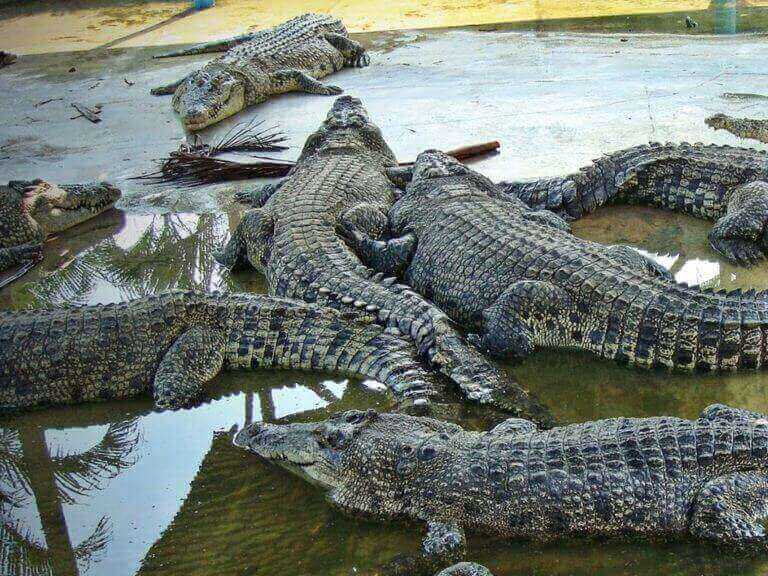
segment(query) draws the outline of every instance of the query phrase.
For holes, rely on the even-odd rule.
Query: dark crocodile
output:
[[[42,244],[46,237],[79,224],[111,208],[120,197],[120,191],[106,182],[81,185],[65,185],[57,186],[41,180],[33,181],[12,181],[6,186],[0,186],[0,271],[37,257],[42,249]]]
[[[506,194],[517,197],[532,209],[553,211],[567,220],[575,220],[605,205],[614,204],[633,204],[651,206],[716,221],[709,235],[710,245],[724,257],[741,264],[752,264],[766,257],[768,250],[768,235],[765,230],[768,219],[768,156],[766,152],[743,148],[684,143],[680,144],[656,144],[637,146],[604,156],[573,174],[527,182],[503,182],[498,186]]]
[[[418,156],[409,188],[390,212],[391,233],[398,237],[387,241],[375,240],[350,226],[350,240],[365,261],[378,268],[399,271],[413,288],[434,302],[458,323],[480,332],[482,349],[498,357],[525,358],[536,346],[581,349],[631,366],[688,371],[759,369],[768,366],[768,295],[752,291],[712,292],[676,283],[649,261],[626,246],[607,246],[579,239],[568,232],[564,222],[551,212],[531,210],[515,197],[501,197],[494,183],[440,152],[427,151]]]
[[[475,349],[466,345],[445,314],[407,287],[366,267],[346,245],[338,230],[346,222],[374,234],[386,228],[386,212],[395,201],[395,188],[385,175],[386,168],[398,164],[378,128],[372,123],[359,100],[345,96],[337,99],[323,124],[310,136],[291,174],[261,200],[262,207],[246,211],[219,260],[230,267],[251,265],[265,274],[272,294],[367,311],[376,314],[380,322],[397,326],[412,337],[423,354],[442,372],[458,384],[466,397],[481,403],[489,403],[539,419],[548,418],[543,408],[512,382],[504,380],[500,372]]]
[[[757,140],[764,143],[768,143],[768,119],[741,118],[735,117],[720,113],[707,118],[705,121],[707,125],[716,130],[724,130],[740,138]]]
[[[701,539],[764,550],[768,544],[764,524],[768,518],[768,420],[761,414],[712,404],[695,420],[666,417],[605,419],[541,431],[530,421],[513,418],[486,432],[466,431],[457,425],[423,417],[360,411],[341,412],[325,422],[281,425],[258,423],[245,428],[235,438],[235,444],[292,470],[326,489],[329,502],[345,512],[382,521],[405,519],[427,526],[428,533],[419,556],[398,562],[402,575],[429,571],[456,561],[465,553],[464,529],[504,539],[548,540],[570,536],[628,536],[674,539]]]
[[[411,342],[392,329],[385,329],[360,313],[345,312],[262,295],[173,292],[114,305],[81,307],[14,313],[0,313],[0,412],[37,406],[129,397],[152,391],[158,407],[175,408],[190,403],[200,395],[204,386],[223,369],[280,368],[319,370],[375,379],[389,386],[398,402],[406,404],[414,393],[420,398],[441,392],[437,376],[423,367]]]
[[[201,44],[188,49],[166,54],[160,57],[227,51],[224,55],[210,62],[201,69],[174,83],[154,89],[151,93],[158,95],[173,93],[173,107],[178,112],[185,127],[190,130],[199,130],[222,120],[249,106],[263,102],[276,95],[292,91],[301,91],[314,94],[329,95],[339,94],[342,90],[335,86],[324,85],[316,80],[347,67],[363,67],[369,65],[369,58],[360,44],[350,39],[341,20],[328,15],[308,13],[294,18],[272,28],[216,42]]]

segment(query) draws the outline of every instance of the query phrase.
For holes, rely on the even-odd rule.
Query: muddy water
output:
[[[387,408],[387,400],[374,385],[295,372],[226,373],[216,380],[207,400],[193,410],[154,412],[149,398],[43,411],[0,421],[0,574],[174,575],[347,575],[369,571],[395,554],[417,549],[419,528],[401,525],[384,526],[346,518],[330,508],[314,487],[230,447],[230,428],[258,420],[302,420],[322,418],[333,410],[368,407]],[[263,280],[256,274],[229,275],[214,263],[213,254],[237,219],[237,214],[202,214],[134,215],[113,211],[48,243],[44,263],[25,279],[0,293],[0,306],[7,308],[45,307],[69,302],[106,303],[177,288],[264,291]],[[564,422],[621,415],[632,416],[667,414],[692,417],[709,402],[724,402],[768,412],[768,374],[691,377],[628,370],[576,353],[543,351],[513,370],[520,380],[538,393]],[[591,575],[634,575],[765,574],[768,563],[687,543],[572,542],[543,545],[492,542],[482,538],[470,538],[471,556],[502,574]],[[718,287],[768,287],[768,266],[740,270],[714,256],[705,239],[710,224],[643,208],[611,208],[574,224],[575,234],[601,242],[631,244],[670,268],[678,280]]]

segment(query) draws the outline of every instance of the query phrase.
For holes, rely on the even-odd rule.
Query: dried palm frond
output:
[[[294,162],[269,159],[259,159],[254,162],[245,163],[232,161],[199,154],[180,151],[172,152],[170,157],[163,162],[159,171],[134,178],[152,183],[166,183],[171,182],[193,186],[205,185],[220,182],[257,178],[280,177],[285,176],[293,166]]]
[[[239,124],[229,131],[218,141],[211,145],[200,142],[197,136],[192,144],[183,144],[162,161],[158,171],[133,178],[154,183],[173,182],[192,186],[210,184],[218,182],[264,177],[278,177],[286,175],[294,163],[280,160],[251,155],[254,161],[237,162],[214,157],[225,152],[255,152],[282,151],[288,148],[280,143],[285,142],[285,136],[274,127],[262,129],[263,121],[259,122],[252,121],[246,124]]]
[[[277,151],[288,150],[287,146],[281,145],[286,139],[285,135],[280,132],[276,126],[257,130],[263,125],[264,121],[256,122],[255,120],[245,124],[240,124],[234,127],[217,142],[209,147],[209,156],[227,152],[240,151]]]

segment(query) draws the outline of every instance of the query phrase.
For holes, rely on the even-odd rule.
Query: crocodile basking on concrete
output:
[[[739,118],[719,113],[705,119],[707,125],[716,130],[725,130],[738,137],[746,139],[753,139],[764,143],[768,143],[768,119]]]
[[[532,209],[553,211],[567,220],[574,220],[593,212],[602,205],[633,204],[651,206],[716,221],[709,235],[711,247],[729,260],[748,265],[764,259],[768,253],[768,235],[765,230],[768,219],[768,156],[767,152],[744,148],[683,143],[641,145],[603,156],[575,173],[560,177],[542,179],[530,182],[502,182],[497,185],[505,194],[517,197]]]
[[[504,539],[531,539],[543,541],[570,536],[628,536],[667,539],[700,539],[765,550],[768,545],[764,524],[768,518],[768,421],[763,414],[712,404],[695,420],[666,417],[606,419],[540,430],[530,421],[513,418],[486,432],[467,431],[457,425],[428,418],[363,411],[342,412],[323,422],[280,425],[257,423],[237,433],[235,444],[297,473],[326,489],[329,502],[347,513],[384,521],[405,519],[428,527],[420,555],[397,562],[401,574],[425,573],[456,561],[464,554],[466,530]]]
[[[378,127],[372,123],[359,100],[346,96],[336,100],[325,121],[308,139],[290,175],[260,200],[261,207],[247,211],[219,259],[229,267],[250,265],[265,274],[272,294],[355,309],[363,309],[376,315],[381,323],[397,326],[417,343],[421,353],[444,374],[454,381],[468,398],[519,412],[540,420],[547,418],[543,408],[512,382],[504,381],[499,371],[475,349],[465,343],[444,313],[405,286],[366,267],[347,246],[338,231],[347,222],[375,235],[387,226],[386,212],[395,200],[395,189],[385,174],[387,168],[397,164]]]
[[[580,349],[633,366],[686,371],[730,371],[762,368],[768,366],[768,295],[752,291],[712,292],[676,283],[646,259],[625,246],[607,246],[577,238],[565,229],[565,222],[549,211],[533,211],[515,197],[504,196],[491,181],[438,151],[427,151],[418,156],[406,194],[393,206],[389,216],[392,240],[378,240],[348,224],[349,242],[370,266],[404,275],[405,281],[462,325],[478,331],[481,348],[497,357],[524,358],[537,346]]]
[[[46,237],[79,224],[111,208],[120,197],[120,191],[106,182],[81,185],[65,185],[57,186],[41,180],[33,181],[12,181],[6,186],[0,186],[0,271],[23,263],[38,257],[42,249],[42,244]]]
[[[189,130],[199,130],[227,118],[247,107],[263,102],[276,95],[294,91],[325,95],[333,95],[343,92],[339,87],[323,85],[317,80],[347,67],[363,67],[368,65],[370,59],[361,45],[350,39],[342,22],[333,16],[308,13],[294,18],[272,28],[216,42],[202,44],[183,50],[163,55],[161,57],[227,51],[224,55],[208,63],[201,69],[176,82],[151,90],[154,95],[173,94],[173,107],[180,115],[183,125]]]
[[[174,292],[118,304],[23,312],[0,312],[0,412],[39,406],[128,397],[152,391],[158,407],[179,408],[198,398],[206,384],[223,369],[278,368],[321,370],[377,380],[387,385],[398,402],[406,407],[411,398],[441,393],[440,377],[424,368],[412,343],[392,328],[385,329],[364,314],[331,309],[262,295]]]

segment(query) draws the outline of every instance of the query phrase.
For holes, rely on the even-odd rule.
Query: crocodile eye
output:
[[[364,413],[356,412],[358,413],[351,413],[346,416],[345,421],[350,424],[357,424],[361,422],[364,418]]]
[[[346,435],[343,431],[339,430],[334,430],[327,434],[326,438],[328,445],[332,448],[338,448],[342,447],[345,443],[347,439]]]
[[[421,461],[428,461],[433,459],[437,455],[437,451],[434,446],[424,446],[419,450],[418,455],[418,459]]]
[[[414,449],[411,445],[405,444],[401,447],[401,454],[407,457],[409,457],[413,455],[415,450]]]

